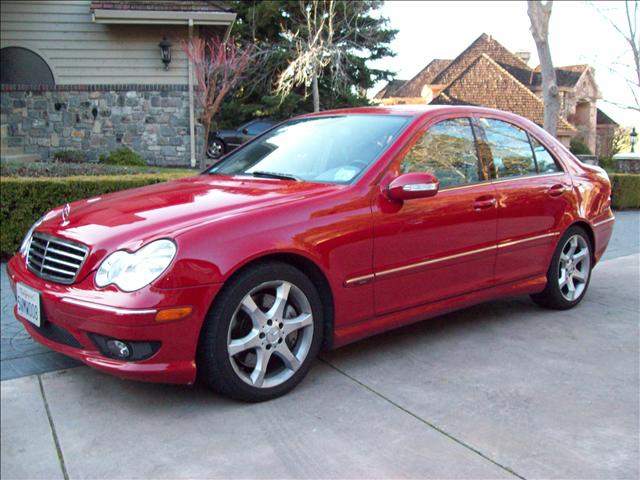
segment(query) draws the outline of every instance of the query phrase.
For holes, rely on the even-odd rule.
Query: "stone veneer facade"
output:
[[[181,85],[61,85],[43,88],[30,86],[2,85],[1,110],[2,123],[7,126],[7,146],[21,148],[25,154],[36,154],[44,161],[52,160],[55,151],[73,149],[84,151],[88,161],[98,161],[98,157],[118,148],[127,147],[144,157],[149,165],[189,166],[191,158],[189,128],[189,100],[188,87]],[[196,158],[200,159],[203,149],[203,128],[196,123]]]

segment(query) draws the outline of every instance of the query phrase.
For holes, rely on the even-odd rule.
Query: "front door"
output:
[[[381,193],[373,207],[374,217],[374,234],[375,310],[378,315],[436,301],[486,287],[492,285],[495,256],[497,211],[494,185],[489,180],[487,166],[479,160],[470,120],[466,118],[450,118],[435,123],[420,135],[405,155],[396,160],[384,182],[403,173],[426,172],[434,174],[440,181],[440,190],[434,197],[409,200],[400,203],[390,201]]]

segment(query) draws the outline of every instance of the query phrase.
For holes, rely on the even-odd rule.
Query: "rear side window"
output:
[[[537,173],[535,160],[528,135],[525,131],[511,124],[498,120],[492,119],[480,118],[480,123],[483,128],[490,149],[492,154],[496,178],[503,178],[532,175]]]
[[[547,149],[533,137],[530,137],[534,152],[538,168],[538,172],[542,174],[546,173],[550,173],[559,172],[560,170],[556,162],[553,157]]]
[[[480,168],[473,134],[469,118],[457,118],[439,122],[428,129],[405,156],[400,167],[402,173],[422,172],[434,174],[438,178],[441,188],[478,182],[484,179]]]

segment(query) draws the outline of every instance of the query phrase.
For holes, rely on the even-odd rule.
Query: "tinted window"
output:
[[[537,164],[539,173],[551,173],[560,171],[558,166],[553,157],[547,149],[534,138],[530,137],[533,148],[535,153],[535,157]]]
[[[349,183],[368,167],[396,140],[398,135],[411,120],[412,117],[368,114],[359,115],[323,116],[293,120],[283,124],[228,155],[224,160],[211,168],[208,172],[213,174],[232,175],[258,175],[262,172],[277,173],[296,177],[302,180],[332,183]]]
[[[402,162],[401,169],[402,173],[419,172],[426,172],[434,174],[439,180],[441,188],[469,183],[477,182],[485,178],[480,169],[473,135],[469,118],[459,118],[440,122],[430,128],[409,151]]]
[[[485,132],[486,138],[492,154],[495,170],[496,177],[499,178],[530,175],[536,173],[536,166],[531,146],[529,142],[528,134],[523,130],[513,125],[499,120],[481,118],[480,123]]]

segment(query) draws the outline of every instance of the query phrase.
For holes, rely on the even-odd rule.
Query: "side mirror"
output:
[[[247,133],[248,135],[248,130],[247,128],[243,128],[242,131],[242,133],[246,135]]]
[[[439,186],[439,181],[434,175],[427,173],[409,173],[401,175],[393,180],[387,187],[387,193],[389,197],[394,200],[401,201],[418,198],[424,198],[431,197],[437,194]]]

